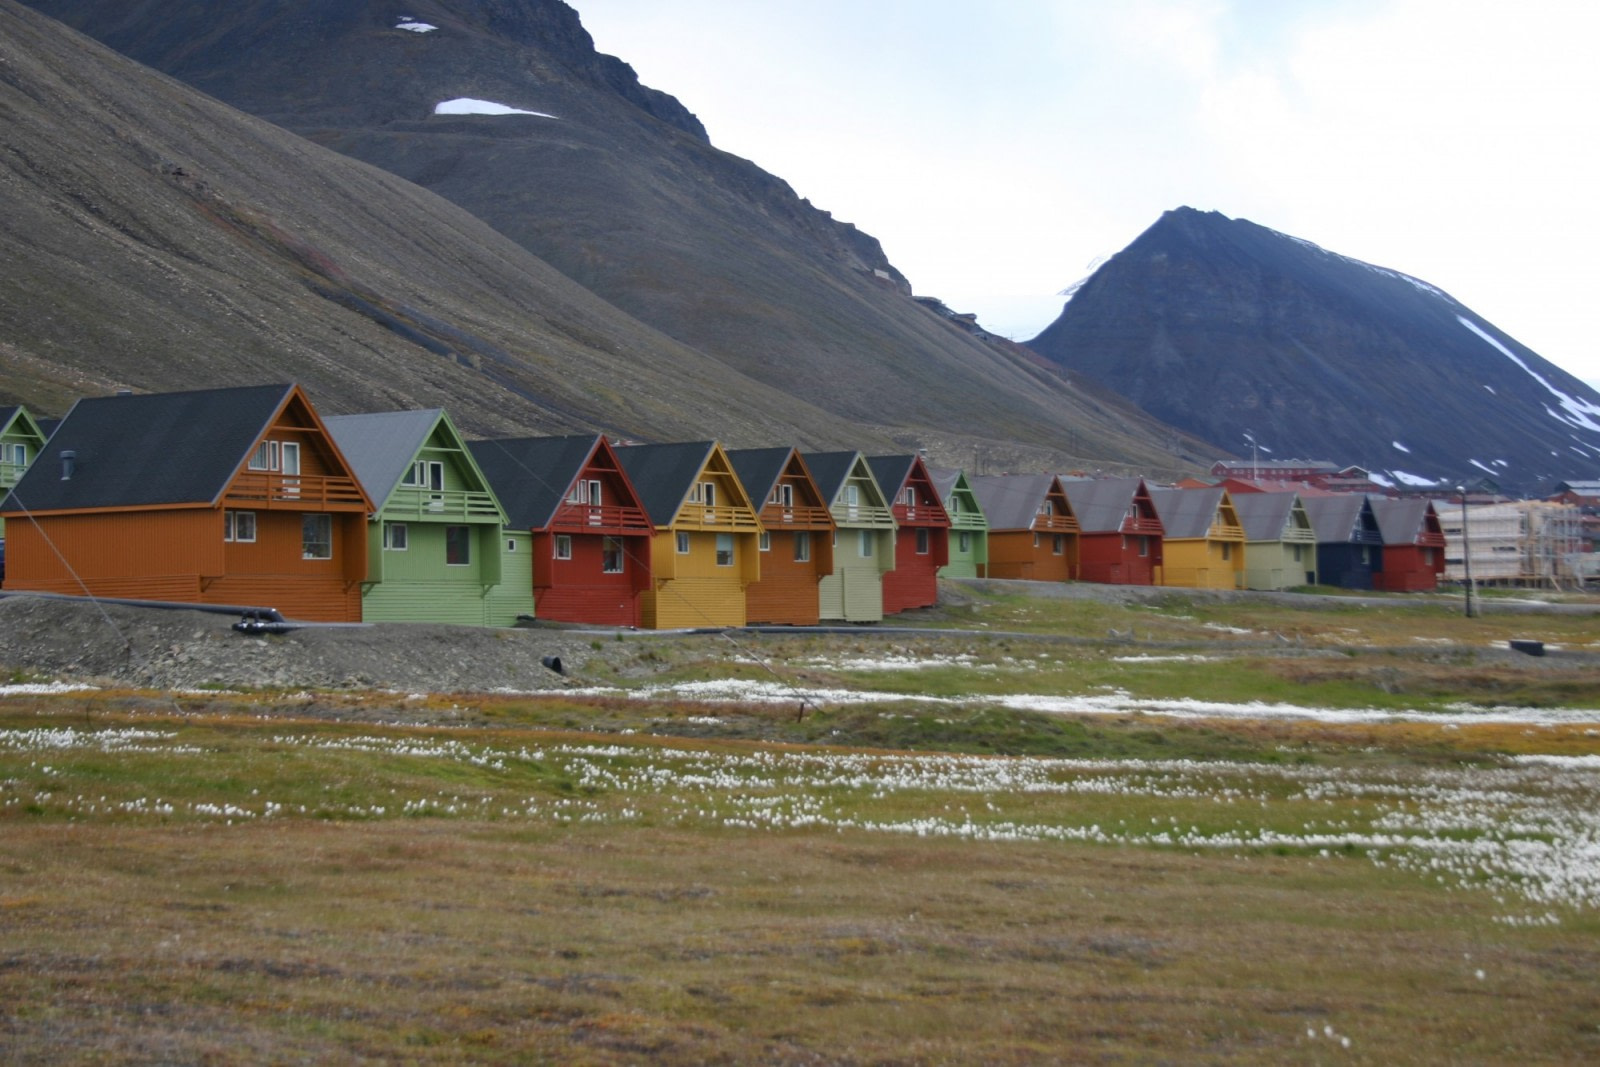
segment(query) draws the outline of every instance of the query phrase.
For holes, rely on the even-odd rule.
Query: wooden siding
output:
[[[990,559],[989,530],[983,526],[962,526],[958,524],[951,529],[949,547],[949,562],[938,570],[939,577],[971,578],[988,576],[988,567]],[[962,549],[961,540],[964,535],[967,539],[968,548]]]
[[[1218,541],[1207,539],[1178,539],[1168,538],[1163,541],[1163,559],[1160,574],[1160,584],[1173,587],[1219,589],[1232,589],[1242,587],[1246,556],[1246,549],[1242,537],[1237,541]]]
[[[837,531],[837,542],[833,547],[833,571],[819,581],[819,615],[822,620],[857,622],[879,622],[884,616],[883,580],[885,572],[894,566],[894,529],[888,526],[863,529],[842,527]],[[863,532],[873,540],[873,556],[862,557],[858,546]]]
[[[1082,533],[1079,537],[1079,580],[1104,584],[1152,585],[1161,563],[1162,539],[1158,534]],[[1139,555],[1139,536],[1146,537],[1146,555]]]
[[[1382,569],[1372,575],[1373,589],[1389,591],[1434,591],[1444,567],[1444,548],[1427,545],[1387,545],[1382,548]]]
[[[1316,568],[1316,547],[1314,542],[1273,540],[1247,542],[1245,552],[1244,587],[1253,590],[1279,590],[1317,583]],[[1301,558],[1294,558],[1297,548]]]
[[[886,615],[912,609],[932,606],[937,603],[938,589],[937,579],[938,569],[948,561],[948,525],[938,526],[903,526],[896,532],[894,568],[883,576],[883,610]],[[928,551],[922,554],[917,551],[918,530],[926,531]],[[943,515],[942,506],[938,514]]]
[[[659,531],[652,542],[651,561],[652,585],[640,594],[640,625],[646,628],[666,629],[745,625],[747,620],[745,589],[759,577],[760,563],[756,532],[669,528]],[[719,532],[733,538],[733,565],[720,567],[716,562],[716,543]],[[680,555],[675,548],[679,531],[688,534],[690,552]]]
[[[1049,531],[1034,532],[1025,530],[997,531],[989,532],[989,556],[987,576],[993,578],[1067,582],[1074,576],[1078,537],[1076,533]],[[1053,550],[1056,536],[1062,539],[1062,551],[1058,554]]]
[[[761,554],[761,579],[749,585],[746,591],[747,617],[749,623],[800,625],[814,625],[820,621],[819,581],[830,568],[822,564],[829,554],[824,551],[830,539],[831,522],[823,512],[823,521],[828,524],[821,530],[807,531],[811,541],[810,558],[803,562],[794,560],[795,530],[775,530],[770,532],[770,550]]]
[[[555,559],[555,540],[561,531],[534,533],[531,560],[533,590],[537,616],[543,620],[621,626],[640,626],[639,595],[650,583],[650,556],[653,538],[635,534],[623,537],[623,572],[607,574],[603,569],[604,535],[585,531],[571,534],[572,559]]]
[[[498,545],[501,556],[500,582],[490,588],[484,602],[485,614],[482,624],[494,627],[507,627],[515,625],[522,616],[532,617],[536,612],[532,586],[532,552],[533,538],[525,531],[502,529],[499,533]]]

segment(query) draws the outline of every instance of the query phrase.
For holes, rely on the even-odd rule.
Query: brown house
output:
[[[987,577],[1047,581],[1068,581],[1077,576],[1079,526],[1058,477],[1050,474],[1024,475],[982,475],[971,478],[972,489],[989,523]]]
[[[820,618],[819,586],[823,577],[833,573],[834,522],[829,508],[798,450],[787,447],[729,451],[728,456],[740,481],[760,510],[760,578],[746,588],[747,620],[750,624],[816,625]]]
[[[0,505],[10,524],[5,588],[66,594],[275,608],[293,619],[359,622],[368,548],[366,524],[372,505],[303,391],[297,385],[271,385],[177,393],[86,398],[77,402],[56,430],[43,454]]]

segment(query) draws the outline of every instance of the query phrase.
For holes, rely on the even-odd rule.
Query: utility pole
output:
[[[1472,576],[1470,562],[1470,543],[1468,529],[1468,515],[1466,489],[1463,485],[1457,487],[1461,502],[1463,555],[1465,590],[1465,616],[1469,618],[1475,617]]]

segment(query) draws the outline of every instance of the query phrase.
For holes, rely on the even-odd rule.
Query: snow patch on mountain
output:
[[[1546,410],[1555,418],[1567,424],[1600,433],[1600,407],[1586,400],[1574,397],[1556,388],[1500,342],[1475,323],[1464,316],[1457,315],[1457,320],[1515,363],[1555,397],[1566,414],[1558,413],[1547,406]]]
[[[1408,453],[1412,450],[1397,440],[1392,442],[1392,447],[1404,453]]]
[[[1469,463],[1491,475],[1499,476],[1500,472],[1495,470],[1494,468],[1475,459],[1469,459]]]
[[[472,98],[457,98],[436,104],[433,113],[437,115],[523,115],[555,119],[557,116],[542,112],[513,108],[504,104]]]
[[[408,16],[402,16],[394,28],[419,34],[423,34],[437,30],[437,26],[412,19]]]

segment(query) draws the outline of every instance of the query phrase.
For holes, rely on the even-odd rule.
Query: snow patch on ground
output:
[[[514,108],[504,104],[472,98],[457,98],[436,104],[433,113],[437,115],[487,115],[491,116],[520,115],[549,118],[553,119],[558,117],[547,113]]]
[[[1394,470],[1389,472],[1394,478],[1403,484],[1411,486],[1431,486],[1435,480],[1400,470]]]
[[[91,685],[56,682],[48,683],[24,683],[0,685],[0,696],[19,695],[39,695],[83,691],[96,688]]]

